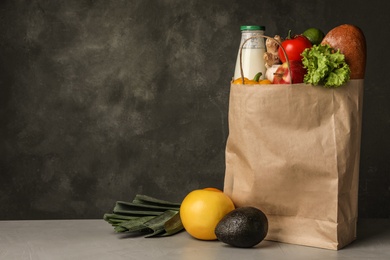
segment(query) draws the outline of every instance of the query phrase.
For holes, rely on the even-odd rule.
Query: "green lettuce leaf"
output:
[[[332,87],[338,87],[346,83],[350,78],[350,70],[349,66],[345,61],[345,56],[338,51],[336,51],[328,45],[314,45],[314,46],[305,50],[302,54],[303,57],[302,62],[304,66],[307,70],[307,74],[304,76],[304,82],[308,84],[317,85],[322,85],[329,88]]]

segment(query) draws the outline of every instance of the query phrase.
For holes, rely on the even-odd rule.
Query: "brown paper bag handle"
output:
[[[292,76],[290,67],[290,63],[288,57],[284,48],[281,43],[277,40],[271,37],[263,35],[258,35],[256,36],[252,36],[245,40],[241,46],[240,49],[240,71],[242,80],[242,84],[245,84],[244,77],[244,75],[242,65],[242,52],[243,48],[247,41],[251,40],[249,39],[259,38],[263,38],[270,39],[276,42],[282,50],[285,56],[289,72],[290,76],[290,84],[292,84]]]

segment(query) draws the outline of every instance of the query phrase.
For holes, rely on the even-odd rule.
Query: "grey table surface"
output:
[[[158,238],[151,238],[137,237],[115,233],[110,225],[102,220],[43,220],[21,221],[0,221],[0,259],[15,259],[19,260],[28,259],[50,260],[61,259],[81,259],[85,260],[92,259],[96,260],[103,259],[183,259],[187,260],[196,259],[240,259],[308,259],[312,260],[321,259],[390,259],[390,219],[360,219],[358,223],[358,239],[344,249],[336,251],[268,241],[263,241],[255,247],[250,249],[234,248],[217,241],[202,241],[193,239],[185,231],[170,237]]]

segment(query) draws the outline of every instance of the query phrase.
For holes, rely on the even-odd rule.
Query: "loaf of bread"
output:
[[[340,50],[341,53],[344,54],[346,63],[349,65],[351,72],[350,79],[363,79],[365,75],[366,59],[366,42],[365,37],[361,29],[354,25],[345,24],[338,26],[328,32],[320,44],[328,44],[336,50]]]

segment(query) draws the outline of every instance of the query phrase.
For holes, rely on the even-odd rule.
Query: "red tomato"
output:
[[[307,48],[311,48],[312,46],[311,42],[304,36],[302,35],[298,35],[291,38],[292,39],[287,39],[282,42],[282,45],[285,50],[288,57],[290,61],[296,60],[301,61],[302,59],[301,53]],[[278,53],[279,57],[282,62],[282,63],[286,62],[286,59],[284,54],[281,48],[279,48]]]

